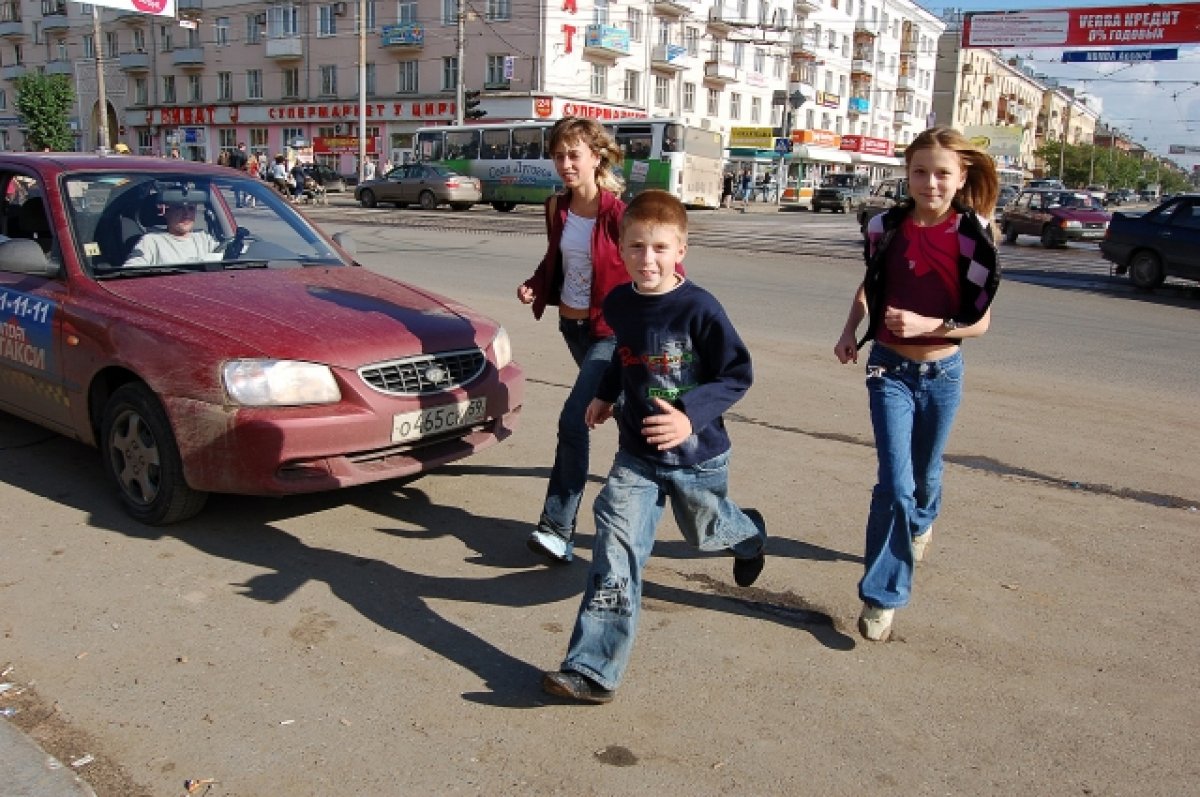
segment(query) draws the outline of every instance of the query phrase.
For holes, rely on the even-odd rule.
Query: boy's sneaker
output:
[[[546,557],[555,563],[562,564],[570,563],[573,558],[573,544],[571,540],[566,539],[555,533],[543,530],[539,528],[532,532],[527,541],[527,545],[531,551]]]
[[[739,587],[748,587],[754,584],[764,568],[765,564],[765,552],[761,549],[758,555],[749,559],[735,558],[733,569],[734,581]],[[755,509],[743,509],[744,514],[761,530],[765,531],[765,520],[759,511]]]
[[[864,604],[858,620],[858,629],[861,635],[868,640],[884,642],[890,638],[895,613],[895,609],[885,609]]]
[[[542,681],[543,690],[549,694],[588,703],[603,704],[611,702],[615,696],[615,690],[609,690],[604,688],[591,679],[579,673],[572,671],[553,671],[544,673]]]
[[[931,542],[933,529],[931,525],[923,534],[912,537],[911,543],[914,562],[922,562],[925,555],[930,542]]]

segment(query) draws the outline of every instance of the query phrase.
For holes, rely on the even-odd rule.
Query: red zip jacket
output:
[[[613,336],[613,332],[603,318],[602,308],[604,300],[613,288],[631,281],[620,255],[619,246],[620,222],[626,206],[619,197],[601,189],[597,218],[593,229],[591,250],[593,271],[589,309],[590,330],[593,338],[598,339]],[[549,198],[546,202],[548,248],[536,271],[524,284],[532,290],[534,295],[532,310],[535,318],[540,320],[547,305],[559,305],[563,273],[560,244],[567,213],[571,203],[570,190],[556,195],[557,202],[553,219],[549,214]]]

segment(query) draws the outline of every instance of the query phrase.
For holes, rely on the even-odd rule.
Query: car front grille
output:
[[[486,357],[480,349],[465,350],[416,356],[399,360],[365,366],[358,370],[359,375],[370,386],[378,391],[392,395],[414,396],[437,393],[469,383],[483,371],[486,365]]]

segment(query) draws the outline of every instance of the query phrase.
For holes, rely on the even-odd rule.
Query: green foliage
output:
[[[1089,185],[1103,185],[1110,189],[1125,188],[1141,189],[1153,184],[1160,184],[1163,192],[1172,193],[1181,191],[1187,182],[1186,178],[1153,159],[1147,160],[1130,155],[1114,148],[1098,147],[1091,145],[1062,145],[1055,141],[1048,141],[1034,153],[1045,162],[1045,177],[1059,177],[1067,187],[1085,187]]]
[[[74,148],[74,139],[69,123],[70,112],[75,101],[74,88],[65,75],[44,75],[31,73],[20,76],[15,82],[17,91],[16,109],[27,130],[27,141],[31,149],[38,150],[48,148],[54,151],[68,151]]]

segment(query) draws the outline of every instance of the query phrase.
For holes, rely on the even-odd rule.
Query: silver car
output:
[[[401,208],[417,202],[422,209],[431,210],[445,204],[458,211],[468,210],[482,199],[481,183],[476,178],[462,175],[438,165],[426,164],[407,164],[396,167],[385,176],[366,181],[355,187],[355,198],[365,207],[375,207],[379,202],[392,203]]]

